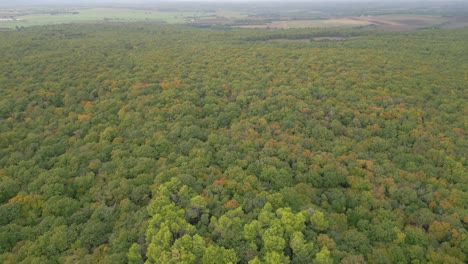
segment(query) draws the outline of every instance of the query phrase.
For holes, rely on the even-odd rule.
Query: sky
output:
[[[349,3],[352,2],[367,2],[380,3],[384,2],[391,3],[395,3],[399,2],[402,3],[417,2],[421,3],[428,2],[463,2],[468,0],[0,0],[0,5],[16,6],[17,5],[39,5],[43,4],[54,5],[66,4],[68,5],[73,4],[77,5],[82,4],[140,4],[163,3],[197,2],[227,3],[259,2],[280,2],[284,3],[293,2],[299,2],[322,3],[345,2]]]
[[[299,2],[325,2],[323,3],[330,2],[384,2],[381,0],[0,0],[0,3],[5,4],[16,4],[20,3],[37,4],[57,4],[64,3],[68,4],[73,3],[97,3],[95,4],[104,3],[151,3],[166,2],[164,3],[173,2],[182,2],[186,1],[193,2],[226,2],[230,3],[241,2]],[[394,0],[391,2],[424,2],[424,0]],[[437,2],[463,1],[465,0],[434,0]],[[430,0],[426,2],[435,2]],[[385,0],[388,2],[391,0]]]

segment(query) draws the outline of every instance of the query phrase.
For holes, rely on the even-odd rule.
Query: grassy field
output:
[[[84,8],[80,9],[72,10],[66,12],[48,13],[43,10],[38,10],[20,13],[4,12],[0,12],[3,16],[4,20],[0,20],[0,28],[5,28],[26,27],[30,26],[54,24],[73,23],[98,22],[135,22],[140,21],[172,23],[171,24],[185,23],[195,18],[200,19],[220,17],[233,18],[241,18],[245,16],[239,12],[219,10],[210,12],[167,11],[134,9],[126,8]],[[10,17],[14,17],[14,20],[5,20]]]

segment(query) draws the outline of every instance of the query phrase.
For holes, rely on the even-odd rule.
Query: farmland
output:
[[[262,28],[279,29],[302,28],[319,28],[342,27],[360,27],[364,26],[375,27],[383,29],[402,30],[409,30],[434,27],[464,27],[468,26],[468,18],[457,18],[437,16],[411,15],[382,15],[380,16],[363,16],[325,19],[303,20],[288,20],[274,21],[262,24],[248,25],[243,25],[238,27],[245,28]]]
[[[425,15],[416,10],[409,12],[382,10],[378,12],[335,11],[331,12],[312,6],[296,9],[283,7],[275,13],[269,11],[266,7],[238,6],[205,6],[201,5],[145,6],[132,7],[128,6],[96,6],[74,7],[70,6],[56,7],[40,7],[0,8],[0,29],[10,29],[33,26],[78,23],[126,23],[139,22],[163,24],[187,24],[197,26],[201,25],[207,27],[219,25],[227,27],[258,29],[324,28],[342,27],[355,28],[374,28],[396,30],[410,30],[426,28],[459,28],[468,26],[468,18],[458,13],[446,15],[446,13],[434,11]]]
[[[362,20],[342,18],[332,19],[308,20],[292,20],[274,21],[267,23],[259,25],[244,25],[238,27],[245,28],[267,28],[280,29],[301,28],[319,28],[338,27],[343,26],[348,27],[361,26],[365,26],[370,24],[368,21]]]
[[[143,9],[112,7],[95,7],[91,8],[78,8],[56,9],[33,8],[22,10],[6,10],[0,11],[0,28],[6,28],[25,27],[43,25],[75,23],[94,23],[98,22],[102,23],[123,22],[140,22],[159,23],[180,24],[189,22],[194,19],[204,19],[215,18],[220,16],[230,18],[240,18],[246,16],[238,12],[222,10],[193,10],[161,9],[155,8]]]

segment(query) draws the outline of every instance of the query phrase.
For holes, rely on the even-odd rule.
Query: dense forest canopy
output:
[[[344,29],[244,30],[197,29],[185,26],[134,24],[37,26],[0,34],[0,263],[395,263],[466,263],[468,259],[468,219],[467,136],[468,29],[404,31],[400,32]],[[318,37],[333,37],[318,41],[307,41]]]

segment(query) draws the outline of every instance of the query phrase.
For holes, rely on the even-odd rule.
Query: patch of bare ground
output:
[[[210,25],[217,24],[229,24],[233,23],[234,20],[226,18],[206,18],[202,19],[193,19],[189,21],[187,21],[191,24],[200,24],[204,25],[208,24]]]
[[[315,37],[311,39],[314,41],[343,41],[347,39],[348,38],[340,37]]]
[[[271,39],[266,41],[271,42],[289,42],[304,43],[308,43],[312,41],[309,39]]]

